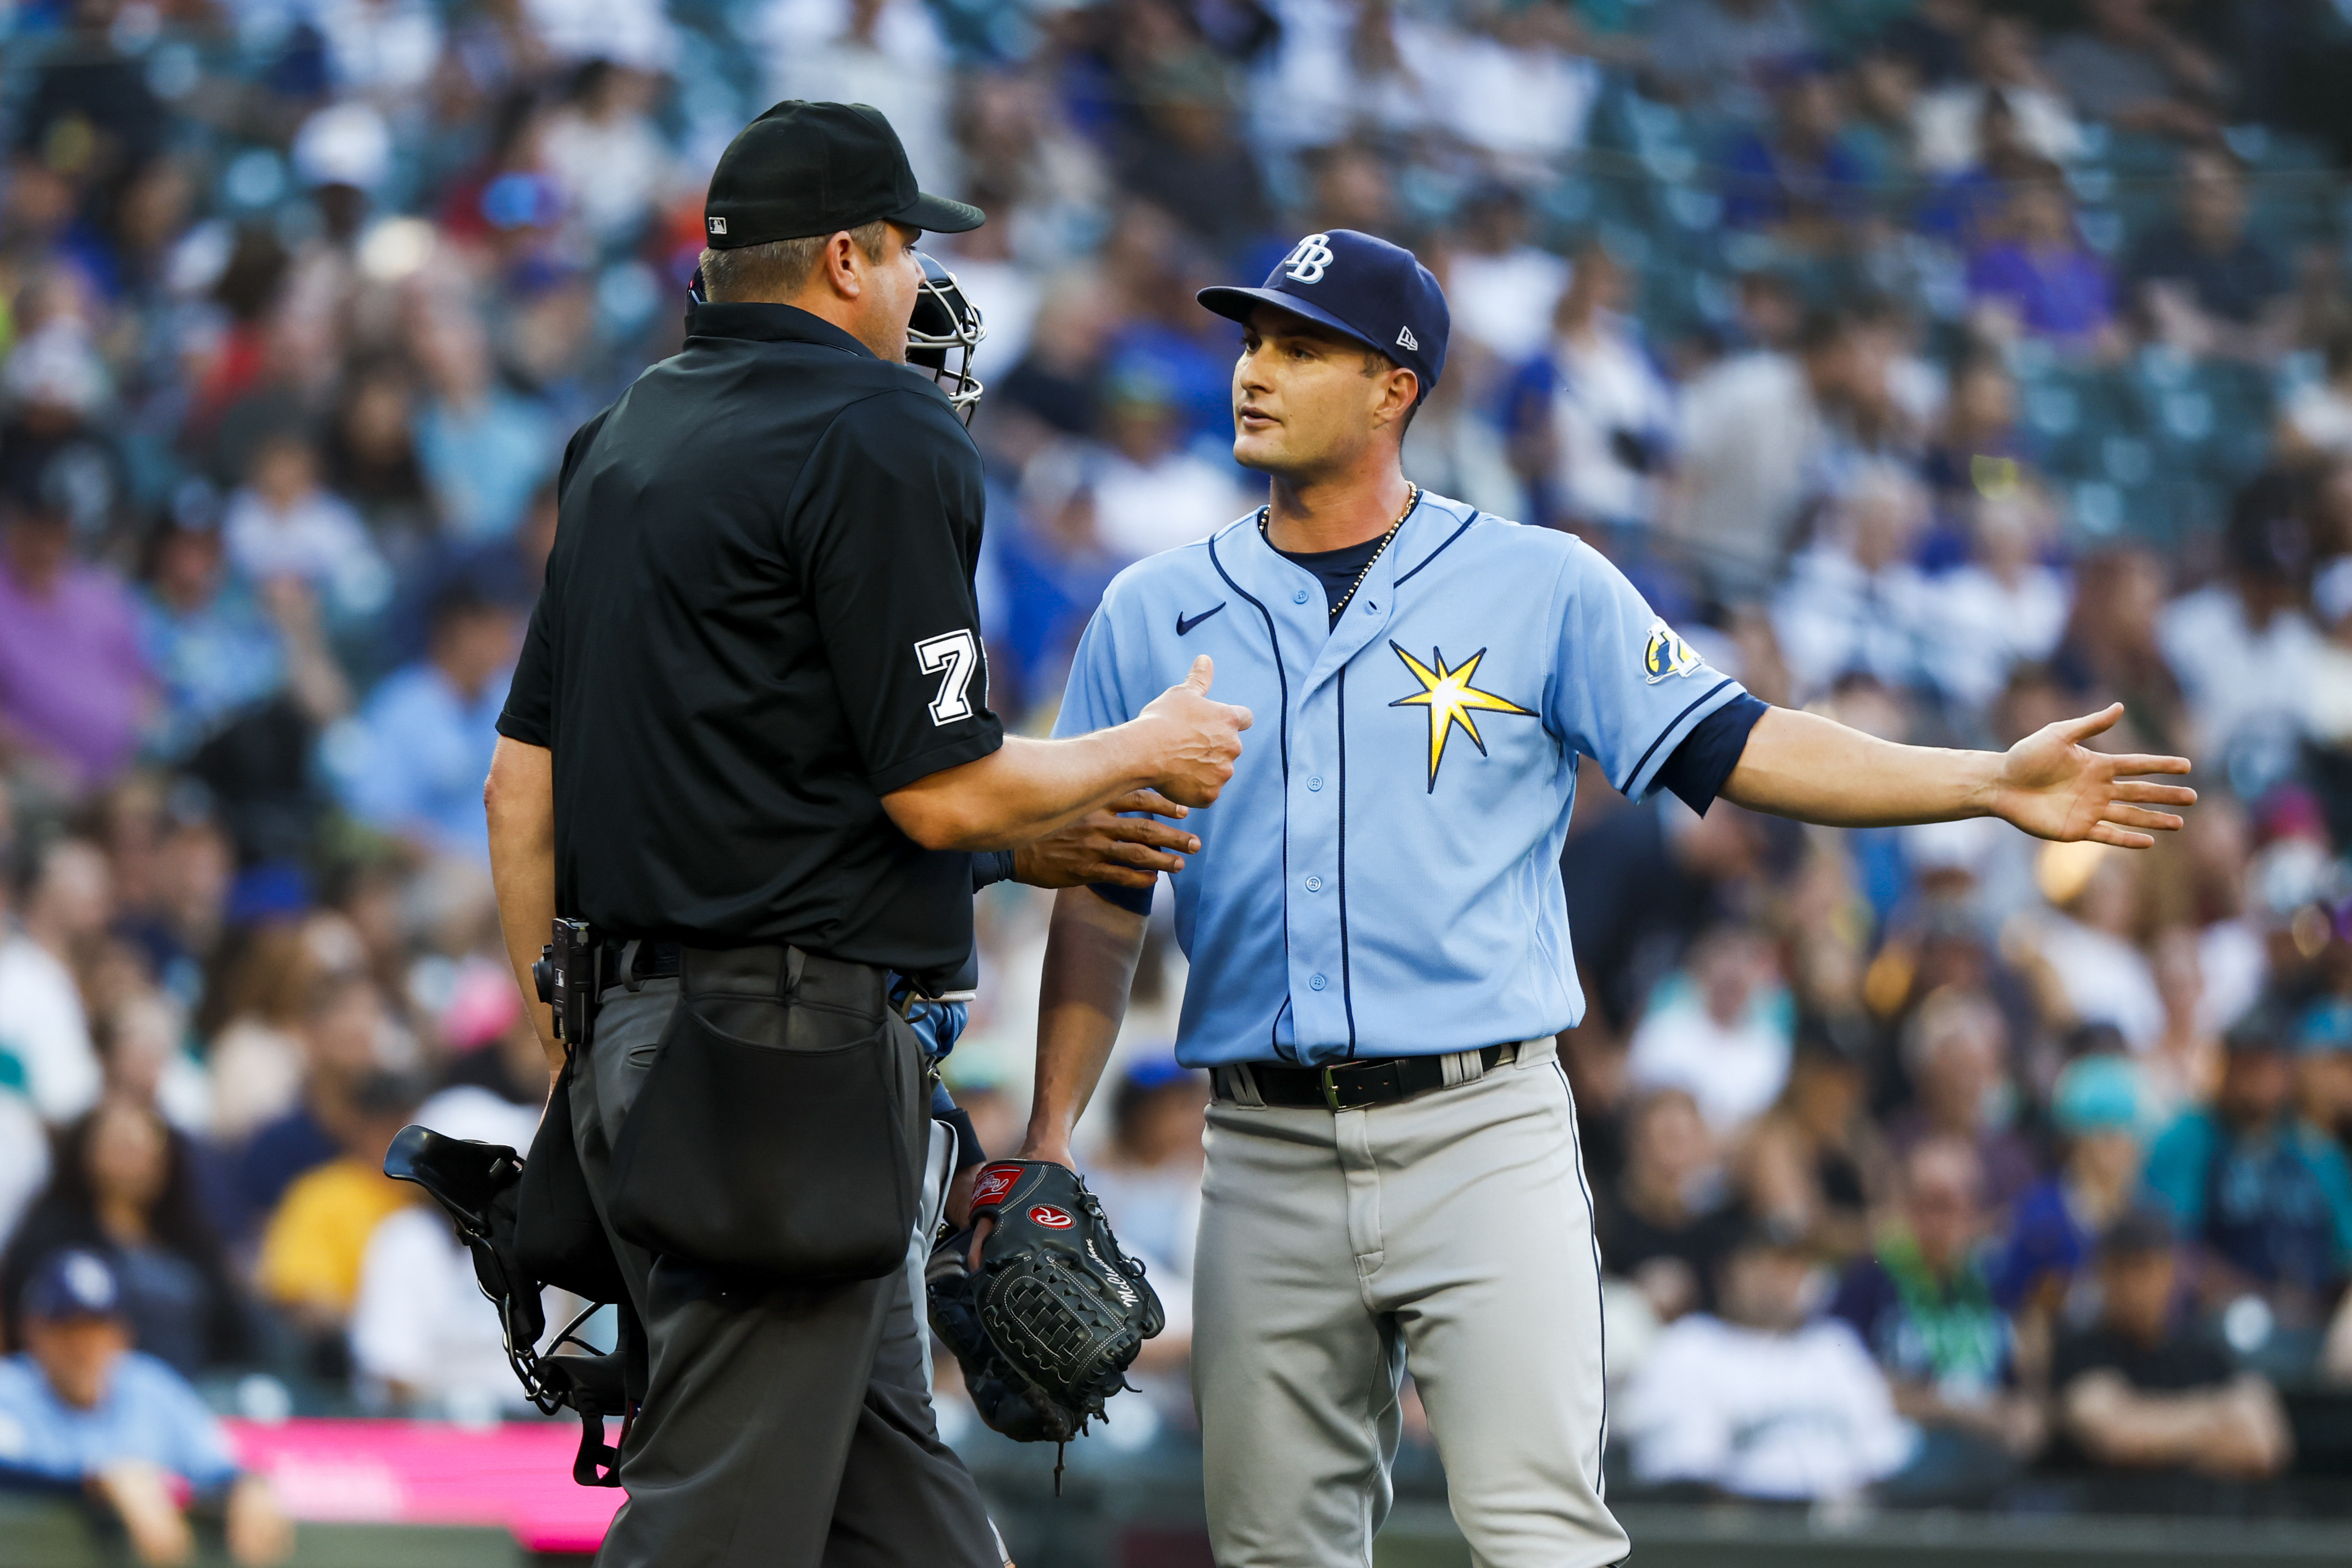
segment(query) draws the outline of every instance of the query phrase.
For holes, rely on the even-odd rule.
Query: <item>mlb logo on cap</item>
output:
[[[1436,278],[1407,250],[1370,235],[1345,229],[1307,235],[1274,268],[1260,287],[1214,287],[1196,296],[1205,308],[1245,324],[1258,305],[1272,305],[1336,330],[1413,371],[1419,382],[1418,397],[1425,399],[1443,371],[1451,316]]]
[[[728,232],[728,219],[723,216],[711,216],[707,219],[708,232],[714,235],[725,235]]]

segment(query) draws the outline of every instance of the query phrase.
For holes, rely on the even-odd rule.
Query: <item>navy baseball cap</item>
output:
[[[1268,303],[1331,329],[1389,357],[1418,376],[1420,399],[1425,399],[1443,371],[1451,317],[1438,280],[1409,250],[1361,232],[1341,229],[1305,235],[1257,288],[1221,286],[1200,290],[1197,300],[1211,311],[1245,324],[1254,307]]]
[[[40,1263],[27,1283],[21,1301],[26,1318],[52,1322],[79,1318],[113,1318],[123,1312],[121,1285],[115,1270],[100,1254],[84,1249],[69,1249],[52,1253]]]

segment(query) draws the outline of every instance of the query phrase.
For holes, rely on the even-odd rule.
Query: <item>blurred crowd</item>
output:
[[[2329,5],[2034,0],[23,0],[0,14],[0,1469],[34,1463],[42,1419],[112,1397],[54,1348],[84,1318],[131,1389],[193,1379],[216,1407],[496,1416],[520,1395],[447,1227],[377,1169],[398,1125],[527,1144],[546,1077],[497,938],[479,795],[509,672],[555,526],[552,480],[568,433],[678,340],[709,168],[741,123],[785,95],[869,100],[890,115],[923,181],[992,214],[937,249],[982,310],[991,703],[1024,729],[1050,724],[1072,643],[1111,574],[1255,504],[1228,450],[1232,327],[1192,304],[1203,283],[1257,279],[1305,233],[1352,226],[1412,245],[1448,288],[1453,350],[1405,449],[1412,477],[1497,514],[1579,533],[1615,559],[1700,651],[1761,696],[1910,741],[1991,747],[2120,698],[2129,712],[2100,745],[2193,756],[2202,797],[2187,832],[2146,854],[2036,844],[1993,823],[1840,833],[1584,789],[1564,872],[1591,1017],[1566,1039],[1611,1290],[1613,1459],[1631,1483],[1766,1496],[1981,1500],[2053,1469],[2257,1482],[2294,1464],[2293,1402],[2352,1375],[2352,298],[2342,224],[2352,26]],[[1183,1311],[1204,1086],[1166,1057],[1181,964],[1161,923],[1087,1163],[1175,1311],[1140,1373],[1156,1426],[1185,1425]],[[999,1152],[1022,1120],[1044,905],[1009,885],[982,898],[983,993],[950,1077]]]

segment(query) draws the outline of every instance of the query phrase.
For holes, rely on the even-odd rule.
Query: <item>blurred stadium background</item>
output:
[[[2352,893],[2343,852],[2352,836],[2352,9],[2314,0],[4,0],[0,16],[0,1329],[24,1347],[24,1292],[62,1249],[111,1263],[138,1351],[196,1389],[320,1563],[509,1563],[591,1551],[614,1496],[570,1487],[567,1430],[530,1423],[447,1228],[374,1169],[402,1122],[520,1145],[544,1078],[496,941],[478,793],[515,645],[555,523],[550,484],[567,433],[677,340],[708,169],[736,128],[778,97],[845,97],[885,109],[926,182],[992,214],[940,252],[985,312],[990,534],[981,573],[996,707],[1042,731],[1076,632],[1111,572],[1237,516],[1250,486],[1225,454],[1232,328],[1192,306],[1202,283],[1259,277],[1303,232],[1352,225],[1412,245],[1447,284],[1455,319],[1449,371],[1407,445],[1412,476],[1495,512],[1584,534],[1713,660],[1760,695],[1905,739],[1991,746],[2120,696],[2119,747],[2190,752],[2204,795],[2187,833],[2144,856],[2039,846],[1998,825],[1843,833],[1584,792],[1566,874],[1591,1017],[1567,1039],[1611,1285],[1612,1471],[1644,1562],[2072,1563],[2352,1560]],[[1024,1564],[1203,1565],[1181,1311],[1054,1503],[1045,1456],[981,1433],[946,1374],[941,1419],[983,1475]],[[1092,1177],[1175,1306],[1184,1297],[1203,1086],[1167,1056],[1182,962],[1161,929],[1087,1154]],[[1045,900],[1008,885],[983,897],[984,992],[950,1080],[999,1148],[1023,1117]],[[0,1561],[118,1561],[121,1533],[35,1460],[47,1375],[27,1357],[0,1370]],[[1434,1457],[1410,1426],[1386,1564],[1459,1563]]]

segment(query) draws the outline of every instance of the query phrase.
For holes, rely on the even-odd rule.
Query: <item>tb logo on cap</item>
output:
[[[1321,281],[1328,267],[1336,257],[1328,242],[1328,234],[1318,233],[1304,237],[1284,261],[1283,275],[1295,281],[1311,285]]]

